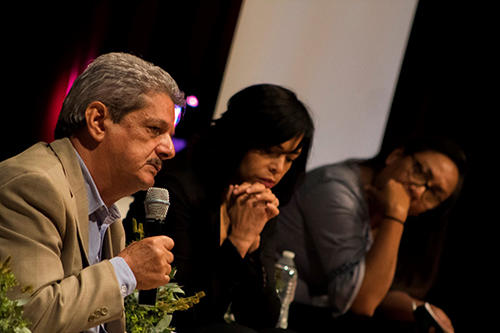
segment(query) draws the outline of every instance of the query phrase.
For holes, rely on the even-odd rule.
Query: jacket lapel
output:
[[[89,256],[88,252],[89,242],[89,236],[88,203],[87,194],[81,169],[74,149],[68,137],[51,142],[49,145],[61,162],[68,182],[70,186],[69,190],[70,190],[73,203],[73,208],[77,213],[77,223],[78,235],[82,254],[84,254],[85,261],[84,266],[89,266]]]

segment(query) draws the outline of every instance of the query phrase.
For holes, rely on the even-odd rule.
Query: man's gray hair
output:
[[[161,68],[133,55],[125,53],[109,53],[100,56],[93,61],[87,68],[75,81],[63,104],[55,130],[55,139],[70,136],[85,125],[85,111],[88,105],[95,101],[99,101],[106,105],[110,111],[112,122],[119,122],[127,113],[146,106],[145,95],[157,93],[166,93],[176,105],[185,106],[184,94],[179,89],[177,84],[171,76]]]

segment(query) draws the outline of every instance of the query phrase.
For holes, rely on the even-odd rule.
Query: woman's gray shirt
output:
[[[320,167],[307,173],[304,183],[300,186],[289,203],[280,209],[277,225],[276,242],[278,252],[290,250],[296,253],[295,260],[299,277],[295,300],[296,302],[323,307],[332,307],[332,316],[338,316],[348,311],[361,286],[364,277],[365,263],[365,256],[373,241],[371,236],[368,207],[360,179],[360,160],[348,160],[343,162]]]

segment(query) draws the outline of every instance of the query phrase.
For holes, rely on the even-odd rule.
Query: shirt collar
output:
[[[86,188],[87,196],[89,207],[88,215],[96,214],[102,217],[101,221],[110,224],[121,217],[121,216],[117,207],[115,204],[111,205],[108,209],[104,203],[90,173],[79,153],[75,150],[82,172]],[[108,216],[112,219],[107,218]]]

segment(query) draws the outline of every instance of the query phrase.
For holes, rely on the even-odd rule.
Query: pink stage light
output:
[[[199,104],[199,102],[196,96],[192,95],[186,97],[186,104],[192,107],[197,107]]]

